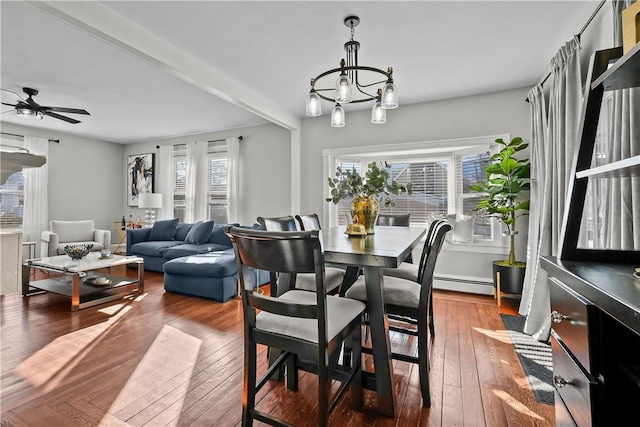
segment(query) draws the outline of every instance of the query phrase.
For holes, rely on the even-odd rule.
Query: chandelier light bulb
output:
[[[332,111],[331,118],[331,126],[334,127],[341,127],[345,126],[345,115],[343,107],[339,104],[338,105],[337,102]]]
[[[386,121],[386,109],[382,108],[380,100],[376,101],[372,108],[371,121],[374,124],[384,124]]]
[[[381,104],[382,108],[387,109],[393,109],[398,107],[398,91],[395,85],[392,80],[387,82],[382,90]]]
[[[347,75],[345,74],[341,74],[336,81],[336,94],[335,101],[341,103],[348,103],[352,101],[352,91],[351,84]]]
[[[312,90],[309,94],[306,105],[306,116],[312,117],[316,117],[322,115],[321,102],[319,95],[316,92]]]

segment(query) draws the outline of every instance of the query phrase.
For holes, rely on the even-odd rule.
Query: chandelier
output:
[[[359,66],[358,61],[358,52],[360,48],[360,43],[354,40],[355,27],[360,23],[360,18],[356,16],[349,16],[344,19],[344,25],[350,28],[351,35],[350,40],[344,44],[346,59],[340,60],[340,67],[326,71],[311,79],[311,89],[307,98],[306,107],[306,115],[312,117],[321,116],[321,98],[334,104],[331,115],[331,127],[343,127],[345,123],[343,104],[374,101],[371,116],[371,122],[375,124],[382,124],[386,122],[386,109],[398,108],[398,92],[392,77],[393,70],[390,66],[386,72],[380,69],[366,66]]]

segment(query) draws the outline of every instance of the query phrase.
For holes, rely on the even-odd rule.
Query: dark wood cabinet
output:
[[[589,85],[585,91],[579,134],[580,143],[575,155],[564,216],[558,257],[541,257],[541,266],[549,273],[552,329],[551,336],[556,404],[556,422],[558,426],[640,426],[640,280],[633,275],[635,267],[640,267],[640,250],[579,247],[580,229],[585,208],[585,198],[590,180],[627,178],[636,179],[640,176],[640,154],[593,167],[592,163],[604,91],[640,87],[640,43],[626,53],[623,57],[621,48],[598,51],[592,56],[588,78]]]

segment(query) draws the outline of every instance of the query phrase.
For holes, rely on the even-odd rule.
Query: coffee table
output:
[[[31,268],[60,274],[55,277],[29,282],[29,275],[23,276],[22,292],[23,298],[44,291],[65,296],[71,298],[71,310],[75,311],[118,299],[125,295],[133,293],[141,294],[144,290],[144,261],[141,257],[115,255],[105,258],[101,258],[99,252],[93,252],[79,260],[74,260],[66,255],[32,259],[26,261],[25,268]],[[137,277],[127,277],[122,275],[110,274],[114,267],[125,266],[133,263],[137,264]],[[131,290],[131,285],[137,285],[136,290]]]

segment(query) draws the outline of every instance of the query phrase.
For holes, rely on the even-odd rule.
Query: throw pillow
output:
[[[166,220],[156,221],[153,226],[150,232],[149,239],[151,241],[173,241],[176,233],[179,218],[175,218],[170,220]]]
[[[230,224],[222,224],[214,225],[213,230],[209,238],[208,242],[218,244],[224,245],[228,247],[233,246],[229,238],[226,233],[231,226],[239,226],[239,224],[235,223]]]
[[[214,219],[209,221],[199,221],[193,225],[188,233],[185,238],[185,243],[198,244],[202,244],[208,241],[213,229],[214,225]]]

